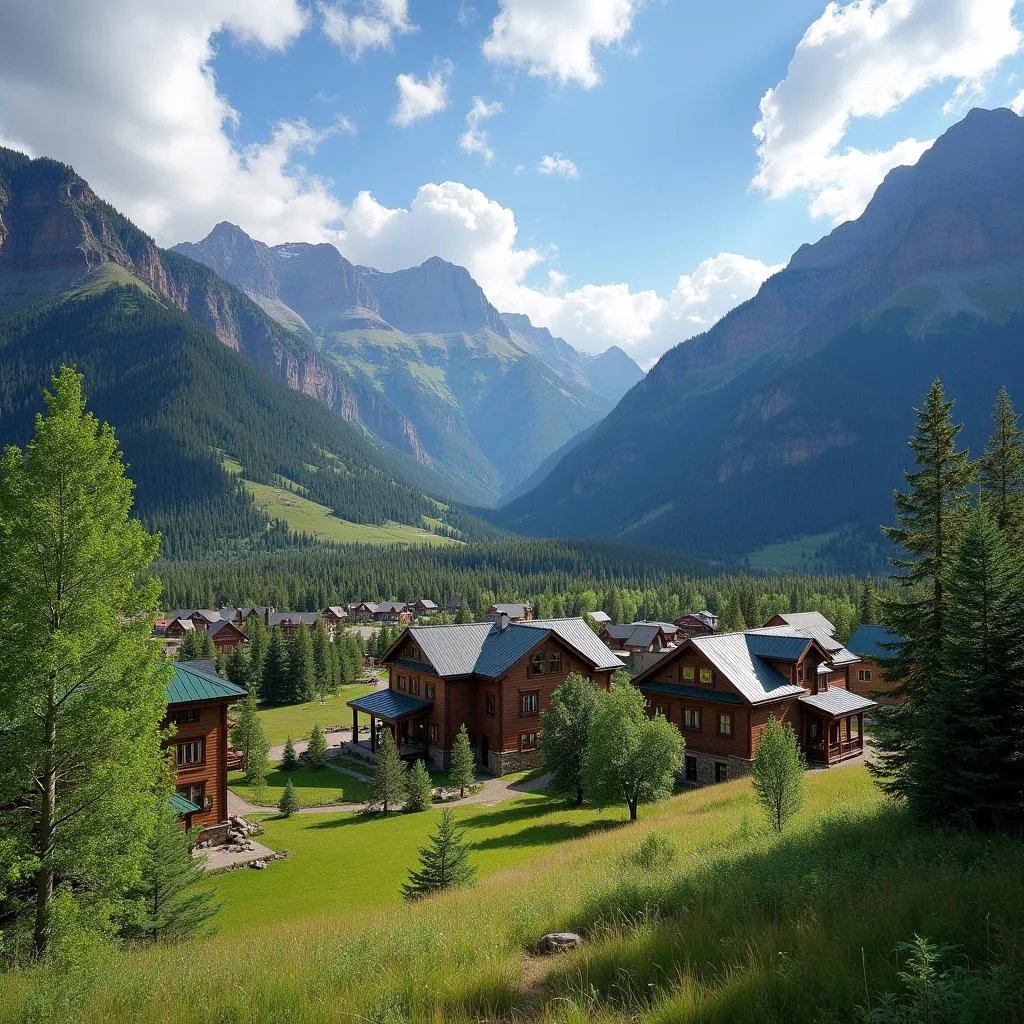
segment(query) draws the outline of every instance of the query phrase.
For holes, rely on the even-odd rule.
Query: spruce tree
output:
[[[269,754],[269,745],[259,715],[258,706],[254,695],[250,694],[235,708],[235,724],[231,733],[232,746],[242,753],[246,782],[256,793],[261,794],[270,771]]]
[[[426,765],[422,759],[416,759],[408,773],[407,785],[408,793],[404,810],[411,812],[417,812],[429,809],[432,805],[433,793],[433,784]]]
[[[371,805],[380,805],[383,813],[387,814],[392,807],[405,799],[408,791],[406,765],[402,760],[390,730],[386,728],[381,732],[381,739],[377,747],[377,756],[374,779],[371,785],[370,800]]]
[[[552,774],[552,791],[573,794],[578,806],[582,805],[584,797],[583,771],[590,724],[597,704],[597,688],[590,680],[574,672],[552,693],[549,708],[540,714],[541,727],[540,748],[546,770]]]
[[[470,847],[455,824],[453,813],[450,808],[443,808],[437,829],[427,845],[419,850],[419,870],[410,871],[408,882],[402,887],[403,897],[409,902],[447,889],[466,887],[473,883],[476,872],[469,860]]]
[[[249,690],[250,680],[250,664],[246,646],[240,643],[232,647],[227,657],[224,670],[225,675],[228,680],[245,689]]]
[[[723,632],[741,632],[746,630],[749,626],[745,618],[742,605],[742,597],[737,587],[732,589],[729,596],[727,605],[722,617],[721,628]]]
[[[189,832],[182,830],[181,821],[171,802],[173,790],[168,786],[161,789],[156,810],[155,823],[138,882],[129,893],[130,910],[120,932],[127,938],[151,941],[172,941],[212,935],[215,930],[212,921],[224,903],[218,899],[218,891],[205,886],[206,875],[201,858],[191,856],[191,849],[203,827],[197,826]]]
[[[923,408],[916,411],[917,429],[909,444],[915,458],[916,468],[905,473],[908,490],[895,492],[896,525],[882,528],[885,534],[903,553],[891,561],[896,570],[893,591],[882,600],[883,623],[901,638],[884,667],[885,677],[895,683],[892,694],[898,703],[879,707],[875,715],[876,760],[869,767],[887,794],[907,797],[921,782],[921,774],[929,770],[921,758],[919,741],[926,724],[928,691],[942,668],[942,651],[946,636],[948,605],[946,582],[958,547],[969,504],[974,471],[966,452],[956,446],[961,427],[951,420],[952,401],[947,400],[940,380],[934,381]]]
[[[309,734],[306,751],[308,758],[308,762],[312,768],[319,769],[326,767],[327,757],[327,745],[325,733],[318,723],[314,723]]]
[[[773,715],[761,732],[752,766],[752,780],[756,800],[767,814],[773,828],[778,833],[782,832],[786,822],[799,808],[803,800],[805,764],[794,730],[789,723],[781,724]]]
[[[452,785],[458,787],[460,792],[460,798],[464,798],[466,789],[474,784],[476,780],[474,755],[464,722],[459,730],[450,753],[450,762],[449,773]]]
[[[459,600],[456,618],[456,623],[461,624],[467,624],[474,621],[472,612],[467,599],[464,597]]]
[[[993,412],[993,432],[978,466],[979,480],[984,498],[992,505],[998,526],[1019,542],[1024,538],[1024,432],[1021,428],[1019,415],[1015,411],[1005,386],[998,394]]]
[[[294,628],[287,642],[286,703],[306,703],[314,699],[316,686],[313,646],[309,630],[301,625]]]
[[[873,578],[869,575],[863,583],[859,601],[857,617],[860,624],[877,624],[879,617],[879,604]]]
[[[330,638],[322,620],[318,620],[312,632],[312,652],[314,687],[315,695],[322,704],[335,687],[333,668],[332,649],[335,645],[331,643]]]
[[[288,667],[284,636],[280,628],[271,629],[264,659],[260,692],[263,703],[272,705],[286,702],[288,693]]]
[[[266,626],[262,619],[253,614],[245,623],[245,632],[249,639],[249,650],[248,654],[249,670],[249,681],[245,688],[251,691],[255,690],[257,697],[261,696],[260,692],[266,655],[269,642],[269,634]]]
[[[299,766],[299,761],[292,738],[289,735],[283,748],[282,757],[279,766],[282,771],[289,772],[294,772]]]
[[[196,661],[206,656],[203,654],[205,634],[201,629],[194,629],[186,632],[181,644],[178,649],[177,656],[177,661]]]
[[[295,788],[292,779],[289,777],[283,792],[278,804],[279,811],[283,817],[287,818],[302,808]]]

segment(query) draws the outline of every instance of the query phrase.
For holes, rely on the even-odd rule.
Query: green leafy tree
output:
[[[1018,541],[1024,537],[1024,432],[1005,386],[998,394],[993,412],[993,432],[978,465],[979,482],[986,501],[992,505],[997,525]]]
[[[270,632],[263,664],[260,692],[263,702],[272,705],[286,702],[289,695],[288,662],[284,636],[280,628],[274,628]]]
[[[201,859],[192,856],[191,849],[202,829],[200,825],[187,832],[182,829],[180,817],[172,805],[173,790],[168,785],[160,790],[154,827],[141,868],[141,877],[128,894],[130,912],[121,931],[126,938],[150,941],[172,941],[212,935],[216,929],[213,920],[224,903],[218,899],[218,890],[205,885],[206,875]]]
[[[235,709],[236,719],[230,736],[233,748],[239,750],[243,759],[246,782],[256,794],[261,795],[270,771],[269,752],[270,746],[260,719],[258,706],[255,696],[250,693]]]
[[[879,602],[873,578],[869,575],[863,583],[858,607],[858,621],[862,624],[877,624],[879,620]]]
[[[419,850],[419,869],[410,871],[408,882],[402,888],[403,897],[409,902],[444,890],[468,887],[475,879],[476,869],[470,862],[470,847],[455,824],[454,816],[450,808],[443,808],[436,832],[431,836],[427,846]]]
[[[661,715],[651,719],[646,716],[644,695],[628,682],[620,681],[608,692],[600,691],[591,722],[584,765],[584,789],[596,803],[624,802],[628,808],[631,821],[636,821],[638,804],[660,799],[671,794],[675,775],[682,763],[684,744],[679,730]]]
[[[569,793],[575,796],[577,806],[582,805],[584,797],[584,765],[590,725],[597,705],[597,688],[590,680],[574,672],[552,693],[549,708],[540,714],[541,727],[540,748],[546,770],[551,773],[553,790],[562,793]]]
[[[416,812],[427,810],[431,807],[433,796],[433,783],[424,760],[416,759],[408,773],[407,785],[408,793],[405,805],[405,811]]]
[[[393,737],[389,729],[383,729],[378,747],[374,778],[371,785],[370,800],[371,805],[380,805],[384,814],[388,813],[390,808],[404,800],[408,792],[407,769],[401,758]]]
[[[782,724],[773,715],[762,730],[753,762],[752,772],[755,797],[767,815],[776,832],[781,833],[787,821],[800,807],[803,799],[805,764],[794,730],[789,723]]]
[[[0,461],[0,772],[0,834],[11,841],[14,856],[34,878],[33,945],[38,956],[47,953],[52,935],[54,897],[59,887],[62,897],[101,926],[137,875],[153,830],[153,790],[163,768],[159,726],[166,712],[166,685],[170,670],[150,639],[160,583],[148,573],[160,545],[131,515],[133,483],[127,478],[113,430],[85,411],[81,376],[64,366],[45,395],[46,413],[36,417],[34,436],[23,451],[9,446]]]
[[[327,760],[327,745],[325,733],[318,723],[314,723],[309,734],[306,751],[310,766],[317,769],[325,768]]]
[[[304,626],[300,625],[293,629],[286,643],[287,664],[286,669],[286,703],[305,703],[314,699],[316,686],[313,646],[310,631]]]
[[[916,411],[917,429],[910,442],[917,468],[904,474],[908,489],[894,493],[897,524],[882,531],[903,553],[894,560],[893,591],[882,601],[883,621],[901,640],[883,668],[887,678],[895,684],[892,694],[897,703],[880,706],[875,715],[875,761],[868,767],[888,794],[907,797],[922,781],[921,774],[930,770],[920,759],[917,740],[926,726],[927,696],[932,683],[941,670],[948,611],[947,578],[961,538],[975,473],[966,452],[956,446],[961,427],[950,419],[953,402],[946,399],[940,380],[934,381],[923,408]]]
[[[450,753],[449,775],[453,785],[459,788],[461,799],[465,796],[465,790],[476,782],[475,769],[475,759],[465,724],[463,723],[460,727]]]
[[[279,811],[283,817],[287,818],[301,809],[301,804],[292,780],[293,779],[289,778],[283,791],[278,804]]]
[[[283,750],[279,767],[282,771],[293,772],[299,768],[299,761],[294,744],[290,735],[286,740]]]

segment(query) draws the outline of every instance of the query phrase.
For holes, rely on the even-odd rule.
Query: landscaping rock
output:
[[[539,949],[541,953],[557,953],[577,948],[582,944],[583,940],[579,934],[568,932],[562,933],[549,933],[540,938]]]
[[[266,868],[266,864],[264,860],[258,859],[249,862],[249,867],[258,870],[263,870]]]

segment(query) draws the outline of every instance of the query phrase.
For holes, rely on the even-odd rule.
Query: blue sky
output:
[[[526,313],[580,347],[594,351],[618,342],[645,364],[749,296],[796,248],[860,211],[889,167],[916,159],[934,137],[974,105],[1024,107],[1024,58],[1016,0],[788,0],[770,3],[747,0],[462,0],[94,0],[88,12],[72,0],[43,4],[16,0],[0,41],[0,141],[72,163],[97,189],[165,244],[199,237],[224,218],[269,242],[330,240],[352,260],[395,270],[436,254],[468,266],[499,308]]]

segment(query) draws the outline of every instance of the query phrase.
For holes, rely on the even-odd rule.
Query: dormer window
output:
[[[540,675],[545,674],[546,660],[544,651],[536,652],[531,658],[530,667],[530,675]]]

